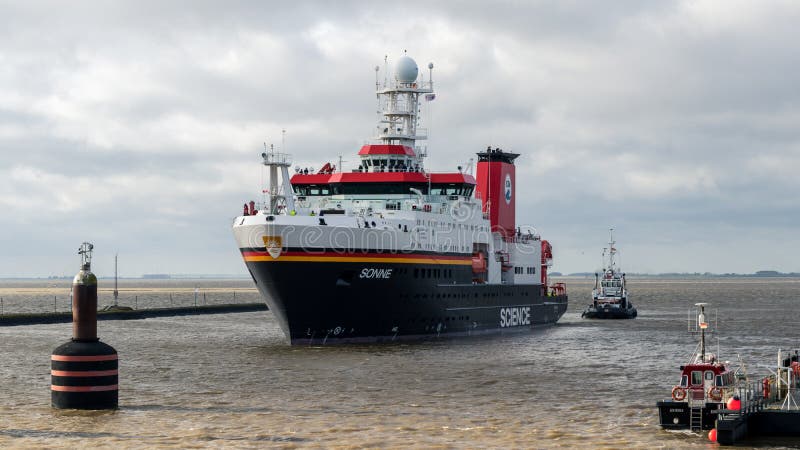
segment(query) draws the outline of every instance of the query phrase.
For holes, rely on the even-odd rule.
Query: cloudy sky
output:
[[[70,275],[78,269],[77,246],[86,239],[96,244],[95,273],[113,274],[113,253],[120,253],[120,274],[169,273],[247,274],[229,229],[242,204],[260,193],[262,142],[281,144],[281,129],[286,129],[286,148],[300,165],[318,166],[341,155],[352,163],[358,147],[371,137],[375,124],[374,67],[407,51],[423,67],[432,60],[438,98],[429,106],[429,170],[449,170],[489,144],[518,152],[517,223],[534,225],[554,246],[556,270],[571,272],[595,270],[610,227],[615,227],[624,270],[632,272],[750,272],[766,269],[800,272],[800,91],[799,2],[790,1],[634,1],[602,2],[558,1],[460,2],[2,2],[0,12],[0,277]]]

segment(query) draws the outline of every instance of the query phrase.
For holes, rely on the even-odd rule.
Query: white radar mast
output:
[[[608,257],[609,255],[609,264],[607,270],[614,272],[616,272],[616,268],[614,258],[617,252],[617,250],[615,247],[616,242],[614,241],[613,234],[613,228],[609,228],[610,233],[609,250]]]
[[[429,63],[428,67],[430,75],[426,82],[420,77],[418,64],[404,53],[395,63],[394,78],[389,80],[384,79],[383,86],[379,84],[378,72],[380,67],[376,65],[376,93],[379,103],[379,113],[381,117],[379,121],[376,139],[382,144],[407,146],[414,150],[421,166],[422,160],[428,154],[425,146],[416,146],[416,140],[426,140],[428,130],[424,128],[419,128],[419,110],[420,94],[424,95],[424,99],[429,101],[435,99],[432,78],[433,63]]]
[[[263,164],[269,168],[269,200],[268,210],[270,214],[278,214],[284,211],[288,213],[295,210],[294,199],[294,193],[291,184],[288,170],[291,165],[291,158],[289,154],[283,153],[276,153],[272,144],[268,152],[265,142],[265,150],[261,155],[263,159]],[[282,183],[279,186],[277,173],[280,168],[281,174],[281,179]]]

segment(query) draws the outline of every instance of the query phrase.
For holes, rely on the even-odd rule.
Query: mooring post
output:
[[[97,333],[97,277],[90,271],[92,244],[84,242],[79,249],[82,260],[81,269],[73,280],[72,295],[73,334],[71,341],[56,348],[51,355],[51,403],[53,407],[61,409],[86,409],[95,410],[118,408],[118,355],[114,348],[98,340]]]

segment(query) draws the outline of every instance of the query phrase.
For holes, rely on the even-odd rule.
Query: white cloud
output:
[[[800,67],[794,44],[800,9],[795,2],[722,2],[693,0],[672,2],[556,3],[497,3],[487,13],[485,3],[377,5],[357,1],[286,6],[191,4],[144,4],[91,5],[23,4],[3,7],[0,24],[0,223],[5,234],[42,255],[59,246],[46,230],[59,229],[69,238],[87,232],[112,242],[121,234],[141,241],[136,258],[143,262],[155,251],[173,251],[204,239],[207,260],[230,261],[229,272],[244,272],[228,234],[227,219],[259,191],[261,142],[281,145],[281,130],[286,129],[286,146],[299,166],[318,166],[341,155],[352,164],[359,146],[370,138],[375,125],[374,67],[407,49],[422,67],[434,61],[437,99],[423,109],[431,131],[429,168],[450,170],[490,144],[519,152],[519,220],[536,225],[562,252],[556,261],[561,271],[588,271],[586,253],[602,244],[606,227],[618,225],[629,250],[629,269],[671,270],[679,266],[681,235],[705,246],[688,271],[800,270],[795,261],[774,254],[800,251],[800,242],[789,232],[800,218],[794,199],[800,167],[800,91],[794,78]],[[730,252],[745,232],[760,244],[759,252],[734,263]],[[204,271],[201,259],[186,263],[164,256],[173,272]],[[0,259],[0,274],[18,271],[16,262]],[[24,274],[59,272],[37,266]],[[158,234],[158,250],[147,245]]]

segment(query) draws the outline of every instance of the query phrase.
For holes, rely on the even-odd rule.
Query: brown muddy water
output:
[[[658,428],[655,401],[668,397],[678,379],[678,367],[694,351],[695,341],[687,332],[687,311],[695,302],[710,302],[712,321],[718,309],[720,357],[734,362],[739,354],[751,372],[759,372],[758,364],[774,364],[777,349],[800,348],[799,279],[629,280],[629,286],[640,317],[627,321],[592,321],[579,318],[592,289],[590,279],[567,279],[571,308],[557,325],[520,335],[396,344],[331,347],[289,347],[270,312],[244,313],[99,322],[100,339],[114,346],[120,354],[120,409],[113,412],[58,411],[50,408],[50,352],[70,337],[70,324],[0,327],[0,448],[363,448],[578,448],[714,448],[703,435],[665,431]],[[765,438],[746,443],[755,447],[799,447],[798,440]],[[246,281],[226,282],[225,288],[251,288]],[[180,281],[173,286],[193,290],[196,282]]]

